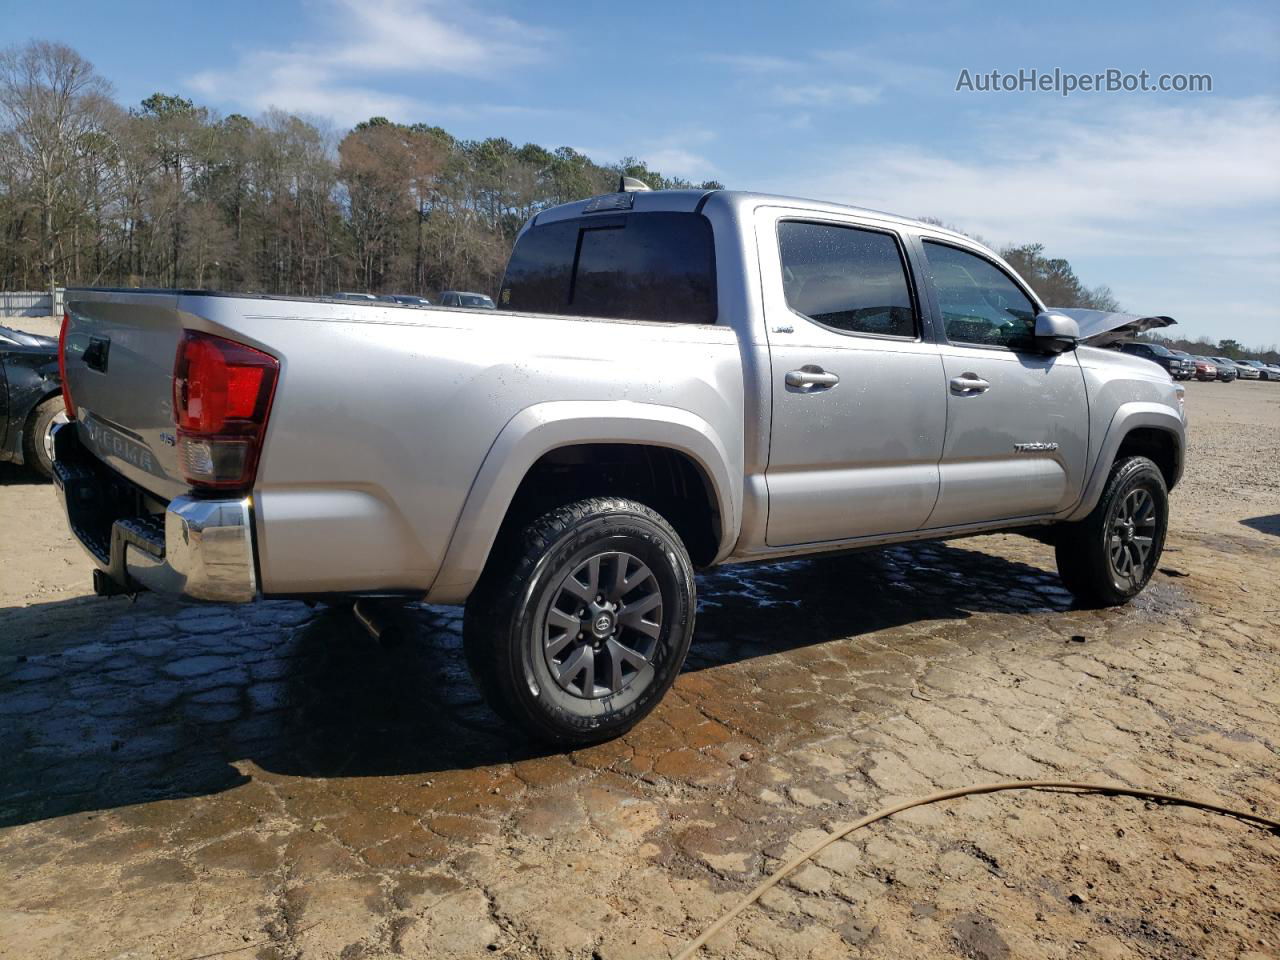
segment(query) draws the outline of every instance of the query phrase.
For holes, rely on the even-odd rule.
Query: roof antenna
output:
[[[652,188],[639,179],[623,175],[620,178],[618,192],[629,193],[629,192],[650,191]]]

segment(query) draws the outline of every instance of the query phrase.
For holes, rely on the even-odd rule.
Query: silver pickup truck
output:
[[[970,238],[919,222],[843,206],[747,193],[627,190],[539,212],[518,237],[493,311],[178,291],[70,289],[59,351],[71,423],[55,432],[56,478],[72,529],[96,562],[99,593],[163,590],[205,600],[398,598],[466,606],[465,649],[475,678],[496,710],[535,734],[569,744],[616,736],[650,711],[679,672],[694,631],[695,568],[1014,528],[1052,541],[1064,583],[1085,604],[1121,604],[1150,579],[1165,538],[1168,490],[1180,479],[1184,453],[1183,390],[1152,362],[1086,344],[1172,322],[1169,318],[1048,310],[1003,261]]]

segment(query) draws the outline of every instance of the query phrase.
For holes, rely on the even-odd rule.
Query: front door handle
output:
[[[799,369],[788,372],[785,376],[787,386],[798,388],[829,388],[834,386],[839,382],[840,378],[838,374],[826,371],[817,365],[809,364]]]
[[[961,395],[974,395],[984,393],[990,388],[991,384],[987,381],[972,373],[965,373],[950,380],[950,385],[952,392]]]

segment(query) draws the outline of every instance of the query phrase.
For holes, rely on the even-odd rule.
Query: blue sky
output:
[[[935,215],[995,244],[1036,240],[1071,261],[1087,284],[1109,283],[1127,309],[1173,315],[1186,333],[1261,343],[1280,342],[1280,7],[1273,3],[1075,3],[1058,5],[897,2],[844,3],[652,2],[640,5],[460,0],[317,0],[189,5],[123,0],[110,4],[0,1],[6,39],[46,38],[70,44],[95,63],[127,104],[158,90],[189,96],[220,111],[258,114],[272,105],[325,120],[338,129],[373,114],[440,125],[461,137],[493,136],[582,149],[601,161],[638,155],[666,173],[919,215]],[[959,73],[1056,68],[1080,74],[1107,70],[1211,74],[1212,93],[956,93]]]

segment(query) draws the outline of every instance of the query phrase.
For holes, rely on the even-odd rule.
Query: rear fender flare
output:
[[[519,485],[531,467],[545,454],[557,448],[593,443],[636,444],[667,448],[689,456],[701,469],[710,484],[721,518],[721,539],[715,560],[725,557],[737,540],[741,519],[741,469],[733,470],[724,444],[707,421],[688,411],[669,406],[625,401],[554,401],[533,405],[517,413],[500,432],[483,461],[461,511],[438,574],[426,599],[434,603],[461,603],[469,595],[484,568],[498,532]]]

